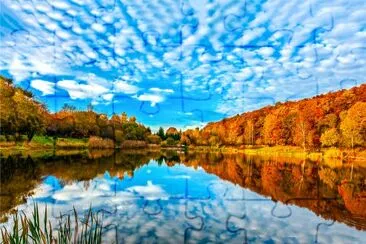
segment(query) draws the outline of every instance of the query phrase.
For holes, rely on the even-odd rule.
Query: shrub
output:
[[[147,143],[145,141],[133,140],[126,140],[121,144],[121,148],[126,148],[124,149],[131,148],[143,148],[147,147]]]
[[[103,139],[103,138],[95,136],[91,136],[89,139],[88,143],[88,147],[91,148],[97,148],[101,149],[106,148],[115,148],[113,140],[106,138]]]
[[[173,146],[177,144],[177,140],[176,142],[172,137],[168,137],[170,138],[167,138],[166,142],[168,146]]]
[[[148,142],[152,144],[160,144],[161,142],[161,138],[157,135],[149,135],[147,138]]]
[[[341,159],[342,157],[342,151],[340,149],[336,148],[328,148],[330,149],[326,149],[326,151],[324,153],[324,158],[327,159],[331,159],[329,158],[336,159]]]
[[[7,141],[5,136],[4,135],[0,135],[0,142],[4,142]]]

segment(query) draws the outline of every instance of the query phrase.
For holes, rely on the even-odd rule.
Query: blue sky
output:
[[[14,79],[15,83],[34,92],[37,98],[46,103],[51,111],[58,111],[66,102],[84,110],[89,103],[93,104],[95,110],[110,115],[124,111],[153,128],[172,125],[184,129],[203,125],[208,122],[265,106],[279,101],[294,100],[365,83],[366,45],[366,1],[281,0],[263,1],[154,0],[150,1],[107,0],[86,1],[78,0],[57,0],[5,0],[0,3],[1,9],[1,23],[0,32],[1,42],[0,73]]]

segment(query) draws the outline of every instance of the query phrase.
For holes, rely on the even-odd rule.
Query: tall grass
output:
[[[131,149],[138,148],[145,148],[147,147],[147,143],[145,141],[135,140],[126,140],[121,143],[121,148],[124,149],[129,149],[133,148]]]
[[[89,139],[88,143],[88,147],[90,148],[99,149],[103,149],[107,148],[112,149],[115,147],[113,140],[107,138],[103,138],[95,136],[91,136]]]
[[[1,228],[2,243],[7,244],[39,243],[43,244],[54,243],[75,243],[82,244],[101,243],[102,239],[102,231],[103,229],[102,220],[97,214],[92,212],[91,207],[81,221],[74,207],[73,214],[63,215],[65,216],[60,215],[58,222],[57,227],[52,226],[47,214],[47,206],[45,209],[43,220],[40,219],[39,207],[35,203],[32,215],[28,217],[24,212],[20,214],[16,213],[13,217],[13,226],[9,230],[5,227]]]
[[[88,147],[88,143],[86,138],[80,138],[82,139],[76,138],[58,138],[56,142],[56,148],[66,148],[70,149],[75,148],[86,148]]]

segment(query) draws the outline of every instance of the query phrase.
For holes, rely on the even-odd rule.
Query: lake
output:
[[[305,160],[271,157],[248,156],[241,154],[162,152],[141,152],[99,151],[91,152],[59,151],[5,156],[1,156],[1,226],[8,227],[12,225],[12,217],[7,217],[17,209],[30,215],[36,202],[41,209],[47,206],[50,217],[55,219],[76,209],[79,214],[87,212],[89,208],[101,214],[103,219],[103,240],[107,243],[236,243],[365,243],[366,236],[366,168],[350,164],[329,166]]]

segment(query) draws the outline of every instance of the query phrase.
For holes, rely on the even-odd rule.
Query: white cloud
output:
[[[8,15],[25,25],[23,30],[9,29],[4,25],[0,27],[4,36],[0,60],[1,70],[7,71],[19,83],[30,78],[37,80],[47,80],[46,75],[66,75],[70,77],[68,82],[60,82],[73,99],[86,97],[103,102],[111,101],[115,93],[127,94],[141,101],[149,101],[153,105],[162,102],[181,85],[186,96],[200,98],[217,93],[224,95],[224,100],[211,100],[206,108],[210,110],[223,111],[220,107],[235,110],[253,107],[258,103],[254,99],[243,102],[230,100],[230,96],[237,97],[239,92],[249,92],[255,97],[262,97],[265,91],[276,101],[297,94],[305,96],[313,93],[316,82],[303,78],[310,77],[319,81],[319,92],[339,89],[341,79],[356,79],[357,84],[363,83],[365,75],[365,51],[364,46],[366,34],[364,28],[366,20],[363,16],[365,9],[363,1],[355,0],[350,3],[343,0],[327,1],[316,0],[308,1],[296,0],[292,1],[276,0],[257,3],[230,0],[226,1],[200,2],[184,1],[184,7],[177,3],[167,4],[153,1],[148,5],[137,2],[124,1],[124,10],[110,1],[101,8],[91,1],[58,1],[51,4],[31,4],[27,2],[22,4],[9,0],[4,0],[4,6],[12,6]],[[241,91],[235,84],[245,83],[250,89]],[[134,21],[127,20],[124,11],[128,12]],[[95,72],[98,77],[86,77],[91,72]],[[180,29],[183,35],[182,46],[180,44]],[[120,78],[110,80],[111,74]],[[179,75],[184,77],[180,83]]]
[[[91,83],[88,84],[80,83],[74,80],[62,80],[57,83],[57,86],[67,91],[71,99],[85,99],[89,98],[93,99],[110,91],[106,88],[100,85]]]
[[[165,192],[165,190],[158,185],[155,185],[151,182],[153,181],[148,181],[146,186],[142,186],[138,185],[127,188],[126,191],[129,192],[137,193],[140,197],[144,197],[144,199],[149,200],[168,199],[169,195]]]
[[[158,103],[160,103],[164,101],[165,99],[165,97],[161,95],[157,94],[143,93],[145,94],[132,96],[135,98],[140,101],[145,101],[150,102],[152,107],[153,107]]]
[[[140,89],[140,88],[134,85],[130,84],[124,80],[118,80],[114,82],[114,88],[115,92],[121,92],[127,94],[133,94],[137,93]]]
[[[43,80],[36,79],[31,81],[31,87],[40,91],[41,91],[43,96],[53,94],[55,93],[55,83]]]
[[[175,92],[171,89],[167,89],[155,88],[151,88],[148,90],[153,92],[160,93],[173,93]]]
[[[113,99],[114,95],[115,94],[109,93],[105,94],[104,95],[103,93],[102,98],[107,101],[111,101]]]

